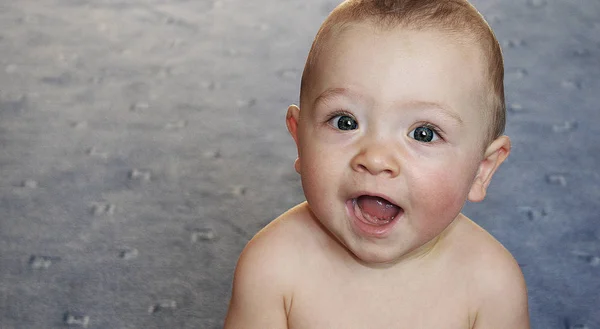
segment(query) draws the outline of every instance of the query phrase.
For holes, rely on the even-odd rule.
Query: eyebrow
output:
[[[317,106],[317,105],[321,103],[325,103],[331,99],[342,96],[346,96],[350,98],[359,99],[364,99],[364,96],[356,93],[346,88],[339,87],[337,88],[331,88],[327,89],[317,97],[313,103],[313,108]]]
[[[420,101],[414,101],[406,104],[404,106],[420,108],[433,108],[439,110],[443,114],[448,117],[455,120],[461,125],[465,124],[462,119],[455,111],[451,110],[451,107],[447,105],[434,102]]]

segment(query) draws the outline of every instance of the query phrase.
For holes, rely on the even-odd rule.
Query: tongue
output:
[[[357,199],[357,203],[360,208],[362,212],[367,214],[374,219],[385,221],[389,221],[393,219],[400,212],[400,208],[393,204],[382,198],[373,196],[361,196]]]

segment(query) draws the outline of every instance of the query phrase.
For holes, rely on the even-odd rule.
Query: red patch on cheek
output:
[[[425,235],[436,235],[454,220],[462,208],[465,202],[468,189],[465,188],[464,179],[461,175],[452,175],[451,171],[427,175],[412,185],[411,202],[412,211],[418,219],[418,223],[415,223]]]

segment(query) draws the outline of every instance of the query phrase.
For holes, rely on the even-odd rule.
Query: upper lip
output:
[[[382,198],[383,199],[392,204],[400,208],[402,208],[401,206],[390,197],[384,194],[366,191],[361,191],[354,193],[351,195],[351,199],[356,199],[361,196],[365,195]]]

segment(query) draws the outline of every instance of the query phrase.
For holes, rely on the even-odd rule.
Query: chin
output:
[[[367,267],[374,268],[387,268],[395,266],[399,262],[398,258],[381,256],[382,255],[372,256],[360,257],[355,255],[358,262]]]
[[[401,261],[405,253],[399,250],[390,250],[390,247],[381,246],[373,245],[374,246],[359,248],[348,248],[358,262],[368,267],[380,268],[381,267],[390,267],[397,264],[400,260]]]

